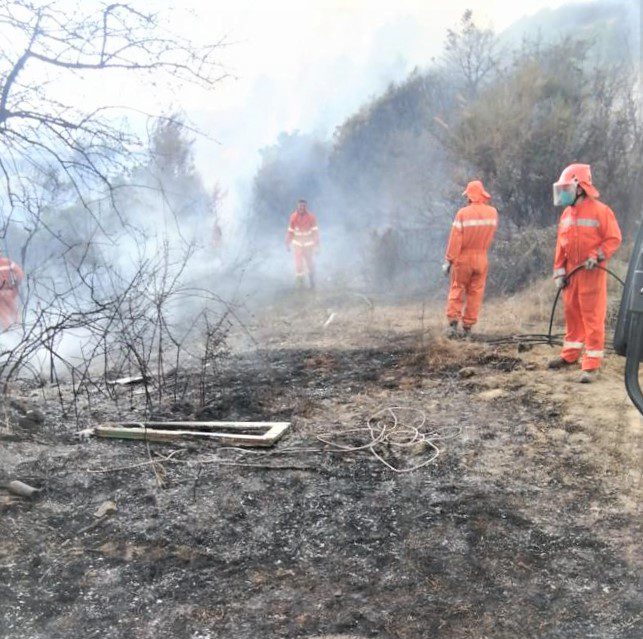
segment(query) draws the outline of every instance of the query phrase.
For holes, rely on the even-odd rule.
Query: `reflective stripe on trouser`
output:
[[[605,272],[598,269],[589,270],[582,269],[570,278],[568,286],[563,290],[563,295],[565,310],[566,334],[561,354],[562,358],[569,362],[574,362],[579,359],[584,345],[585,349],[582,361],[582,370],[597,370],[601,365],[604,354],[605,330],[605,320],[607,304],[607,276]]]
[[[295,272],[297,277],[303,277],[306,275],[314,274],[314,264],[313,247],[308,247],[294,246],[293,249],[294,256]]]
[[[451,283],[447,305],[447,317],[449,321],[461,321],[466,328],[472,326],[477,322],[484,295],[488,268],[487,255],[483,252],[464,252],[454,264],[451,271]]]

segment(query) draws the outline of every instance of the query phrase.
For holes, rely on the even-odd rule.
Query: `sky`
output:
[[[328,135],[347,117],[393,82],[402,80],[416,67],[425,67],[441,53],[447,28],[456,25],[465,9],[472,8],[477,21],[500,32],[522,16],[567,4],[561,0],[479,1],[391,0],[275,0],[260,2],[247,0],[206,2],[188,0],[180,3],[158,3],[172,9],[172,25],[198,40],[223,39],[228,43],[221,51],[221,61],[233,78],[223,81],[210,96],[196,91],[181,92],[181,105],[199,128],[214,140],[199,140],[197,146],[197,164],[208,184],[219,183],[227,193],[222,212],[224,223],[231,227],[246,204],[252,177],[260,161],[259,149],[274,143],[280,131],[298,131]]]

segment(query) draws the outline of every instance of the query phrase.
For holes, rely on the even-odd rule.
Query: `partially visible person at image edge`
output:
[[[5,331],[13,324],[18,321],[18,288],[24,277],[23,272],[19,265],[12,261],[11,259],[0,254],[0,324]]]

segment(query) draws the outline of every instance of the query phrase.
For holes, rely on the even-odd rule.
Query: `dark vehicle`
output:
[[[617,353],[626,357],[625,382],[628,394],[639,411],[643,414],[643,393],[639,379],[639,371],[640,363],[643,359],[643,222],[640,226],[629,267],[619,312],[614,338],[614,346]]]

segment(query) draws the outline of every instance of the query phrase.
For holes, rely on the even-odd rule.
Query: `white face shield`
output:
[[[554,206],[564,206],[564,207],[572,205],[575,201],[577,196],[577,183],[565,184],[553,183],[553,200]]]

